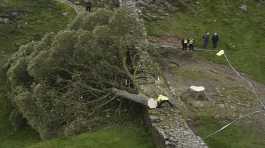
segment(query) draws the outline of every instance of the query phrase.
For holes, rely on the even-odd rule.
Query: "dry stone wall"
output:
[[[164,95],[169,96],[176,106],[174,107],[168,106],[163,106],[160,108],[152,110],[146,110],[146,123],[150,128],[152,132],[153,140],[157,147],[158,148],[208,148],[208,147],[201,138],[194,133],[188,125],[185,120],[182,116],[179,107],[178,109],[178,104],[184,104],[172,96],[171,92],[166,83],[166,80],[164,80],[162,74],[155,68],[149,68],[152,67],[159,67],[152,60],[152,59],[148,53],[142,53],[142,61],[141,65],[143,65],[143,70],[148,76],[148,74],[152,77],[153,81],[142,81],[142,83],[139,83],[141,91],[148,95],[152,97],[156,97],[160,94]],[[135,17],[138,17],[138,21],[144,22],[140,17],[142,12],[138,9],[137,4],[147,2],[152,2],[149,0],[122,0],[120,6],[127,8]]]

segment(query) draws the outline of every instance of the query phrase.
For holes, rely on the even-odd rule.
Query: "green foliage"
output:
[[[80,16],[82,17],[77,19],[83,19],[81,20],[77,20],[79,21],[75,23],[82,23],[79,25],[75,25],[73,26],[77,26],[76,27],[76,29],[82,29],[86,30],[91,31],[93,30],[95,26],[99,26],[106,25],[108,24],[110,19],[113,15],[113,11],[106,9],[102,9],[104,8],[100,9],[90,15],[88,15]],[[73,28],[71,29],[75,29],[75,28]]]
[[[99,114],[112,105],[114,109],[116,105],[112,101],[116,98],[109,93],[111,88],[115,87],[123,89],[132,87],[125,84],[127,80],[131,81],[130,72],[136,63],[127,63],[128,59],[132,59],[138,51],[135,47],[140,44],[143,37],[141,26],[134,17],[130,16],[126,10],[108,11],[110,10],[100,9],[92,14],[79,16],[68,30],[58,32],[57,34],[51,33],[47,35],[39,42],[32,42],[21,47],[10,59],[6,65],[7,75],[14,96],[14,101],[17,108],[27,120],[30,125],[40,134],[41,138],[46,139],[63,135],[67,136],[81,132],[94,126],[90,121],[95,114]],[[107,107],[110,102],[112,104]]]
[[[13,11],[18,11],[19,13],[18,17],[16,17],[14,22],[11,22],[7,24],[0,24],[0,48],[1,54],[9,54],[17,50],[20,46],[29,42],[33,40],[40,40],[45,33],[53,31],[58,31],[64,28],[67,24],[74,16],[74,11],[68,7],[67,7],[52,0],[25,0],[21,1],[15,0],[5,0],[5,6],[0,8],[0,15],[9,15]],[[66,16],[62,15],[65,11],[68,15]]]
[[[117,8],[118,6],[118,4],[119,0],[99,0],[101,1],[97,0],[92,0],[92,3],[93,7],[107,8],[110,9]],[[82,2],[80,3],[83,3],[83,0],[78,0]]]
[[[13,11],[19,11],[19,16],[15,18],[16,23],[12,22],[5,24],[0,24],[0,64],[5,65],[10,54],[18,50],[19,46],[32,41],[33,40],[39,40],[44,34],[52,31],[56,32],[62,29],[67,25],[68,21],[74,17],[74,11],[68,7],[64,5],[58,3],[52,0],[1,0],[0,7],[0,15],[9,15]],[[18,128],[25,124],[24,119],[21,119],[21,114],[17,110],[13,110],[12,103],[14,99],[13,95],[10,95],[8,91],[9,91],[6,81],[6,77],[4,73],[1,68],[0,73],[0,142],[1,140],[0,147],[3,148],[18,148],[25,147],[39,140],[37,133],[31,129],[27,127],[23,127],[23,130]],[[14,78],[13,82],[16,82],[12,85],[16,85],[15,83],[21,84],[25,83],[24,78],[28,75],[24,75],[24,71],[19,69],[23,67],[23,63],[27,62],[27,58],[16,63],[16,70],[10,78]],[[18,52],[19,54],[12,60],[16,60],[17,57],[22,57],[31,53],[31,45],[27,44],[24,52]],[[21,80],[17,79],[15,75],[20,75]],[[67,16],[62,15],[63,12],[67,12]],[[11,101],[7,99],[10,97]],[[19,74],[21,71],[22,75]]]
[[[25,59],[22,58],[22,60],[18,61],[8,70],[7,75],[9,76],[8,78],[11,83],[12,87],[13,86],[24,84],[27,85],[29,78],[29,77],[26,70],[26,64],[27,64],[25,60]]]

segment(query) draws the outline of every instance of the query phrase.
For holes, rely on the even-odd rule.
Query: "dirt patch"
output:
[[[181,98],[181,100],[185,103],[186,109],[183,113],[189,118],[195,117],[204,114],[220,120],[232,120],[238,118],[247,114],[261,109],[261,105],[254,95],[246,81],[238,77],[228,66],[211,63],[207,61],[197,59],[194,55],[197,52],[189,53],[181,51],[180,40],[176,37],[162,37],[160,38],[152,38],[149,40],[157,46],[156,51],[158,54],[154,57],[160,65],[162,72],[170,87],[172,93]],[[188,89],[191,85],[200,86],[204,86],[206,89],[206,95],[209,101],[203,101],[197,100],[188,95],[185,95]],[[261,113],[244,122],[255,121],[253,124],[261,126],[264,130],[265,128],[264,114]],[[265,95],[265,85],[252,81],[255,86],[256,86],[259,97],[264,101]]]
[[[175,36],[163,36],[159,37],[149,37],[148,40],[152,43],[158,43],[162,45],[169,45],[174,46],[178,48],[182,47],[181,46],[181,42],[179,37]]]

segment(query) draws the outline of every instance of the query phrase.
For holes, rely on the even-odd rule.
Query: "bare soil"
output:
[[[215,64],[208,61],[196,58],[196,52],[202,52],[204,51],[185,52],[181,50],[181,42],[178,37],[166,36],[157,38],[155,37],[150,37],[149,41],[159,47],[155,51],[154,57],[160,65],[163,74],[169,85],[171,91],[176,97],[181,99],[185,103],[186,109],[183,114],[189,118],[195,118],[201,115],[205,115],[210,116],[219,120],[232,120],[243,116],[254,111],[262,109],[262,106],[254,94],[246,81],[241,79],[233,72],[231,68],[226,65]],[[200,86],[204,86],[206,89],[206,98],[198,100],[199,99],[193,98],[188,94],[188,90],[191,85]],[[244,122],[248,124],[255,124],[256,126],[265,128],[265,111],[263,112],[247,118]],[[250,80],[256,87],[257,93],[260,99],[265,100],[265,85],[254,81]],[[242,75],[247,78],[243,73]]]

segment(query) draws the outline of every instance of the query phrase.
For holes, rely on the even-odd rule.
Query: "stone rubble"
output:
[[[151,110],[147,111],[147,115],[146,118],[148,126],[152,128],[151,129],[153,136],[155,140],[154,141],[158,148],[208,148],[208,147],[203,141],[200,137],[196,136],[196,135],[190,128],[186,122],[182,117],[177,108],[173,108],[163,107],[164,108],[160,108],[153,110]]]

